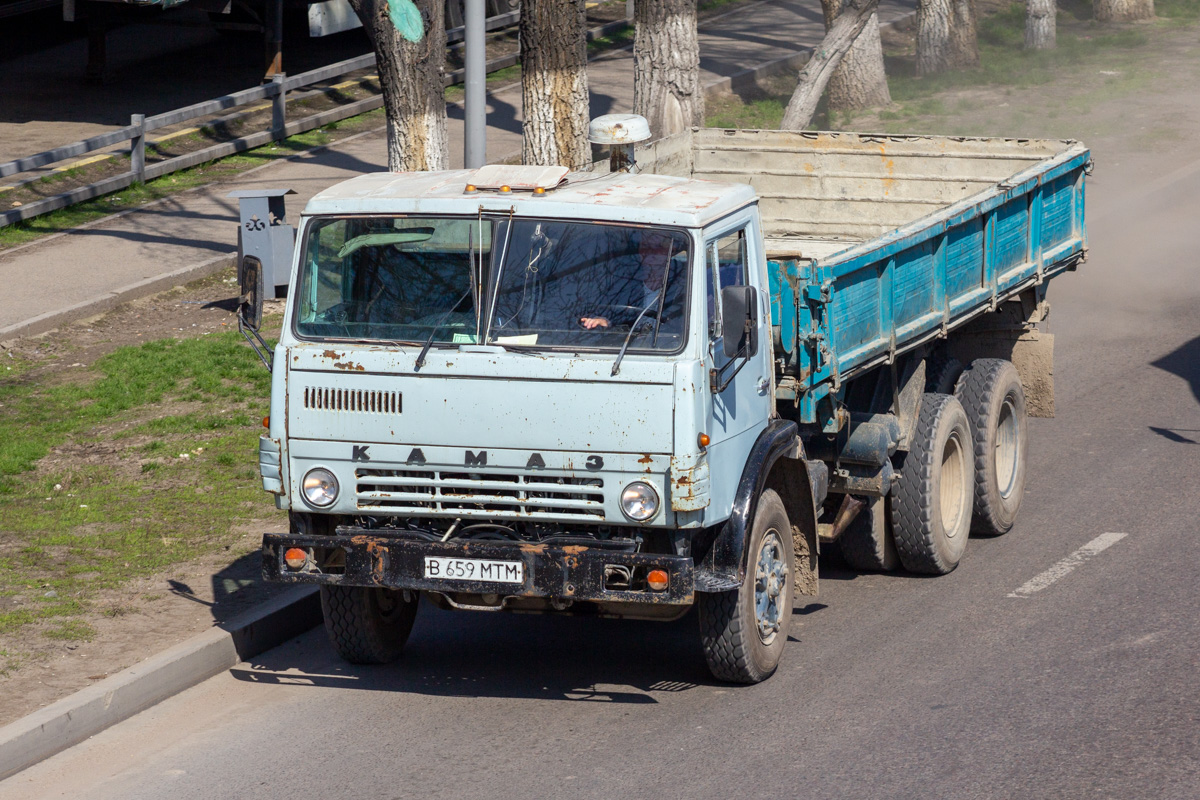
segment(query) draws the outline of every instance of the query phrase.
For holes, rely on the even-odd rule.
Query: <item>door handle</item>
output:
[[[769,389],[769,382],[767,378],[760,378],[756,384],[758,393],[762,395],[767,393]]]

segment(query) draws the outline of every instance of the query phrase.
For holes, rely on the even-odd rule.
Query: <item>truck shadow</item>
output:
[[[340,661],[320,628],[291,643],[258,656],[251,664],[238,666],[229,673],[239,681],[272,685],[299,685],[416,694],[439,697],[483,697],[644,704],[657,704],[659,696],[717,684],[706,668],[699,644],[698,623],[694,612],[675,622],[665,623],[600,619],[442,611],[423,603],[404,655],[390,666],[357,666]]]
[[[289,589],[290,587],[265,582],[262,578],[260,553],[255,551],[244,555],[222,566],[207,578],[208,587],[176,578],[170,578],[165,581],[165,589],[172,596],[206,608],[217,626],[234,619],[244,612]]]

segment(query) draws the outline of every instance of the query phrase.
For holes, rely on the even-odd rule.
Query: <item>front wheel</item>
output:
[[[791,528],[782,500],[774,490],[767,489],[760,496],[751,529],[747,570],[740,587],[733,591],[698,594],[697,603],[704,654],[711,672],[716,678],[734,683],[751,684],[760,682],[771,676],[778,666],[787,637],[792,614],[794,562]]]
[[[320,586],[321,602],[326,630],[335,649],[344,660],[354,664],[382,664],[391,662],[400,656],[413,626],[418,606],[418,596],[414,595],[407,601],[401,591],[378,588],[331,585]]]

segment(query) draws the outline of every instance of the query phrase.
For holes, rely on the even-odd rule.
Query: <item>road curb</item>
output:
[[[296,587],[245,613],[32,714],[0,728],[0,781],[160,702],[314,627],[322,618],[316,587]]]
[[[773,76],[790,70],[798,71],[806,64],[811,55],[811,50],[807,49],[742,70],[706,85],[704,89],[706,100],[727,92],[739,92],[755,86],[760,79]]]

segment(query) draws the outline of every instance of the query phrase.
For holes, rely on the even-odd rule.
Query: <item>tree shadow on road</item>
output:
[[[1188,382],[1196,400],[1200,403],[1200,336],[1196,336],[1173,351],[1152,362],[1153,366],[1178,376]]]
[[[1153,366],[1175,375],[1187,381],[1197,402],[1200,403],[1200,335],[1190,340],[1171,352],[1152,362]],[[1200,430],[1171,428],[1151,425],[1148,429],[1172,442],[1196,444],[1200,443]]]

